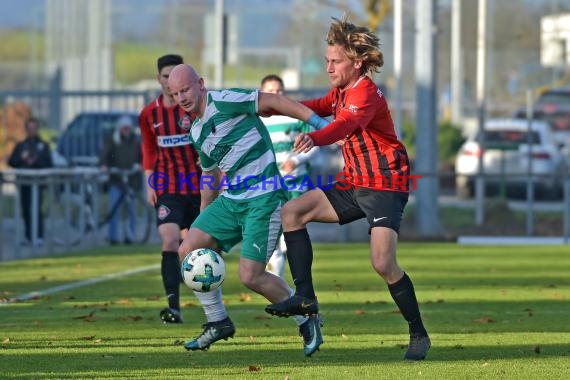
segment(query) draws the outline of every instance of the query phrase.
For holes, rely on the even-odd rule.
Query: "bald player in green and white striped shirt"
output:
[[[306,122],[318,129],[328,125],[327,121],[319,117],[306,107],[283,96],[240,89],[217,91],[207,91],[203,80],[191,65],[178,65],[171,71],[168,83],[170,90],[178,104],[186,111],[196,115],[189,134],[199,154],[203,171],[201,181],[201,212],[190,228],[179,249],[180,261],[192,250],[200,248],[217,248],[227,251],[237,243],[242,242],[239,266],[240,281],[248,288],[262,295],[273,303],[284,301],[291,296],[292,290],[281,278],[265,271],[266,263],[274,249],[281,232],[280,209],[288,197],[281,183],[281,179],[269,133],[257,115],[283,114]],[[189,350],[204,350],[218,340],[233,337],[235,329],[222,301],[221,287],[211,292],[205,293],[194,292],[203,307],[208,322],[199,336],[185,343],[185,348]],[[322,342],[319,315],[294,317],[303,337],[305,355],[309,356],[317,350]],[[226,189],[218,196],[221,185]]]
[[[294,199],[310,189],[310,160],[313,159],[319,148],[314,146],[308,153],[298,153],[293,150],[295,138],[300,133],[307,133],[312,130],[305,122],[282,115],[275,115],[268,117],[262,117],[261,119],[269,132],[276,155],[276,162],[288,191],[288,200]],[[266,270],[284,279],[286,255],[287,248],[282,234],[275,250],[267,264]],[[261,80],[260,91],[263,92],[284,95],[284,84],[282,78],[275,74],[268,74]]]

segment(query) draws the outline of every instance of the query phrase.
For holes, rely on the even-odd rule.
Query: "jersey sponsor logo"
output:
[[[180,119],[178,123],[179,127],[185,130],[189,130],[190,128],[192,123],[190,118],[189,115],[184,115],[182,119]]]
[[[217,145],[214,150],[213,149],[210,153],[210,158],[216,162],[220,162],[232,148],[231,146],[223,145]]]
[[[351,113],[356,114],[358,110],[358,106],[351,104],[348,107],[348,109]]]
[[[181,134],[179,135],[157,136],[157,140],[158,146],[167,148],[172,147],[182,146],[191,144],[190,137],[186,134]]]
[[[160,205],[158,209],[158,211],[157,215],[159,220],[163,220],[169,215],[171,211],[170,210],[167,206],[163,205]]]

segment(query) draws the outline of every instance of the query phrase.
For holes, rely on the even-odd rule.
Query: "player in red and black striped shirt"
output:
[[[408,200],[409,161],[405,148],[397,138],[385,97],[367,75],[378,70],[383,64],[383,55],[379,48],[379,39],[366,28],[353,25],[346,20],[334,20],[327,35],[326,68],[333,87],[325,97],[302,102],[322,117],[333,116],[335,120],[318,131],[298,135],[295,144],[295,151],[306,152],[314,146],[328,145],[337,142],[341,143],[345,165],[343,172],[336,178],[341,180],[331,187],[312,190],[285,204],[281,213],[289,264],[296,288],[296,294],[284,302],[267,306],[266,311],[275,315],[286,316],[298,314],[313,314],[318,312],[318,306],[312,282],[311,268],[313,256],[311,242],[305,226],[308,222],[347,223],[366,217],[370,226],[371,244],[371,261],[374,269],[385,281],[393,298],[409,325],[410,343],[404,358],[410,360],[423,360],[432,344],[422,321],[413,285],[409,277],[399,266],[396,259],[396,249],[398,234],[404,208]]]
[[[199,179],[201,172],[197,164],[198,156],[190,141],[188,133],[194,117],[188,114],[174,101],[168,86],[168,78],[171,71],[176,65],[183,63],[182,56],[170,54],[160,57],[157,62],[158,70],[157,78],[162,88],[162,94],[143,109],[139,117],[139,122],[142,138],[143,166],[147,180],[147,201],[156,208],[158,230],[162,243],[162,255],[161,270],[163,282],[169,306],[161,311],[160,316],[164,323],[182,323],[182,317],[180,312],[179,289],[181,279],[178,255],[180,240],[186,236],[189,227],[199,213],[200,199]]]

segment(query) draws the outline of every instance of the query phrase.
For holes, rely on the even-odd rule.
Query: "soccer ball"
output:
[[[186,255],[181,264],[181,273],[184,283],[193,290],[200,292],[207,292],[212,291],[219,287],[223,282],[225,278],[225,263],[221,256],[213,250],[208,248],[201,248],[192,251]]]

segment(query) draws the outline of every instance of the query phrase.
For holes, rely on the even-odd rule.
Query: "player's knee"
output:
[[[241,283],[249,289],[255,291],[256,291],[258,283],[259,282],[257,276],[253,273],[250,272],[240,271],[240,279]]]
[[[288,202],[282,207],[281,212],[281,218],[282,224],[285,230],[291,227],[295,227],[300,221],[300,214],[296,206],[293,202]]]
[[[372,255],[371,263],[374,269],[381,277],[386,278],[390,276],[394,271],[397,267],[397,264],[390,254],[386,253],[380,254]]]
[[[179,249],[180,245],[180,241],[178,236],[173,236],[171,237],[162,235],[162,250],[165,251],[176,251]]]

